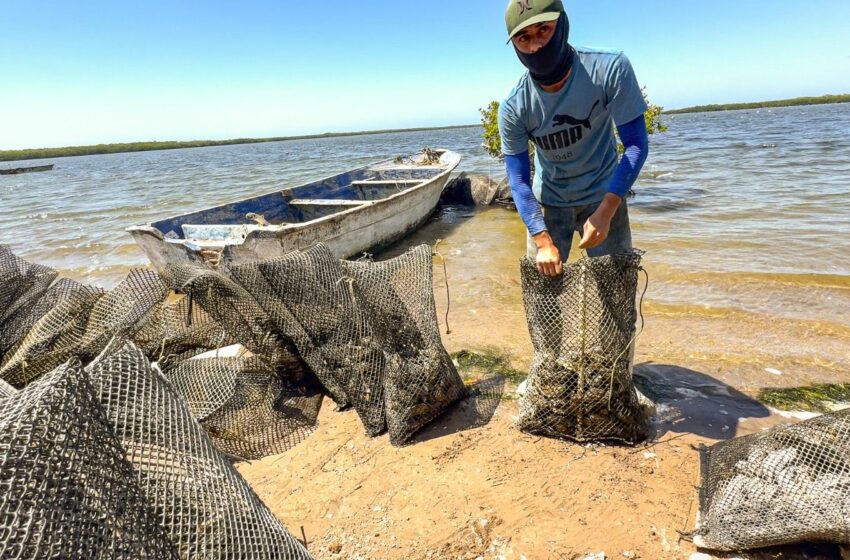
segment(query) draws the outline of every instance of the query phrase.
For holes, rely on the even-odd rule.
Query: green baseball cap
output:
[[[565,11],[561,0],[510,0],[505,15],[505,19],[509,36],[508,42],[524,28],[535,24],[557,20],[561,14]]]

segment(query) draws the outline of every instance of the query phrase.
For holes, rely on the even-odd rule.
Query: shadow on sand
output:
[[[772,414],[765,405],[730,386],[706,374],[678,366],[644,363],[634,366],[634,381],[639,390],[656,404],[657,412],[653,420],[653,432],[650,438],[656,440],[669,432],[680,433],[690,433],[716,440],[732,439],[736,436],[739,423],[745,419],[756,419],[767,418]]]
[[[424,428],[415,437],[413,443],[418,443],[473,429],[482,427],[489,423],[500,403],[505,390],[506,379],[501,376],[493,376],[476,382],[469,386],[470,391],[468,396],[460,401],[451,409]]]

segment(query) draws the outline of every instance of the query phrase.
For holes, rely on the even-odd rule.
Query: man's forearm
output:
[[[644,117],[642,115],[636,119],[617,128],[624,147],[624,152],[615,171],[608,188],[608,193],[622,198],[626,195],[637,179],[648,154],[648,135],[646,129]]]
[[[610,221],[616,213],[623,199],[619,196],[609,192],[605,196],[596,211],[603,217]]]
[[[516,155],[505,155],[505,162],[508,180],[518,212],[523,220],[530,234],[535,236],[546,230],[542,210],[532,191],[530,173],[530,160],[528,152]]]

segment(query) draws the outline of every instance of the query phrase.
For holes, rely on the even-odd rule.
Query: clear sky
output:
[[[505,46],[504,0],[399,1],[307,0],[191,0],[85,1],[0,0],[0,149],[151,140],[257,137],[371,129],[477,123],[478,108],[503,97],[523,71],[510,46]],[[697,104],[760,100],[831,93],[850,93],[850,0],[742,0],[684,1],[566,0],[573,45],[615,47],[627,53],[653,102],[671,108]]]

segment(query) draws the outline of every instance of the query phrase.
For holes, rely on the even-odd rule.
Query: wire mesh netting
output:
[[[521,398],[517,427],[523,431],[558,437],[566,437],[580,442],[610,440],[634,444],[648,435],[648,421],[640,405],[631,377],[631,347],[635,333],[637,315],[635,303],[641,252],[630,251],[621,254],[598,257],[587,257],[565,267],[562,276],[549,277],[539,273],[532,259],[524,258],[521,263],[523,296],[528,325],[534,349],[534,356],[525,394]]]
[[[186,307],[187,317],[193,318],[194,309],[197,305],[222,328],[230,338],[237,341],[256,355],[265,357],[270,363],[274,364],[291,360],[292,356],[280,356],[281,352],[291,354],[291,350],[279,336],[267,313],[245,289],[224,274],[197,265],[175,265],[168,267],[165,277],[172,289],[187,296]]]
[[[362,310],[371,318],[385,354],[384,390],[385,394],[385,412],[390,440],[393,445],[401,445],[407,442],[413,434],[436,418],[466,395],[466,389],[441,341],[433,293],[431,248],[423,244],[396,258],[380,262],[358,262],[342,261],[343,272],[354,281]]]
[[[700,510],[694,542],[701,547],[724,551],[733,551],[804,542],[850,543],[850,410],[824,415],[795,425],[775,427],[768,431],[722,442],[702,451],[702,483],[700,493]]]
[[[72,361],[41,378],[13,396],[0,397],[0,559],[82,558],[121,559],[177,559],[176,550],[160,526],[110,425],[79,362]]]
[[[84,337],[89,316],[93,307],[105,292],[97,288],[87,287],[71,294],[49,311],[34,324],[23,338],[6,353],[0,366],[0,377],[17,388],[21,388],[64,363],[76,353]]]
[[[234,399],[219,418],[222,437],[216,438],[231,454],[236,446],[243,450],[239,457],[254,458],[286,450],[309,434],[316,424],[321,398],[318,384],[291,343],[271,330],[265,313],[247,292],[226,276],[196,266],[175,267],[165,279],[147,270],[134,270],[112,290],[107,292],[63,278],[50,285],[55,276],[51,270],[29,264],[6,251],[0,251],[3,281],[0,285],[8,309],[14,309],[0,325],[1,341],[9,347],[0,361],[0,380],[20,389],[75,356],[87,364],[111,341],[133,340],[139,343],[148,358],[168,373],[201,420]],[[249,378],[237,383],[235,377],[245,363],[218,357],[218,348],[239,343],[254,350],[256,359],[265,361],[262,371],[274,373],[277,379],[263,384],[264,392],[258,393],[258,367],[250,366]],[[253,423],[233,424],[229,418],[244,417],[248,411],[265,414],[263,428]],[[186,361],[190,358],[209,351],[216,351],[209,359]],[[172,287],[189,295],[168,293]],[[237,409],[238,402],[247,407],[245,411]],[[39,290],[33,289],[39,279]]]
[[[399,257],[378,263],[338,261],[326,246],[320,244],[307,251],[293,253],[277,259],[232,267],[230,273],[267,311],[280,332],[293,341],[298,351],[337,403],[353,406],[370,435],[377,435],[389,427],[391,442],[396,446],[408,441],[412,434],[443,412],[465,394],[465,388],[440,340],[432,289],[432,265],[430,247],[420,246]]]
[[[323,396],[319,387],[293,383],[270,368],[262,361],[251,357],[230,360],[230,366],[236,370],[235,383],[231,397],[225,403],[204,419],[202,423],[218,449],[229,456],[244,460],[252,460],[286,451],[301,442],[315,430]]]
[[[0,380],[0,401],[1,403],[3,398],[11,396],[17,393],[16,389],[1,379]]]
[[[48,267],[27,262],[13,254],[10,248],[5,245],[0,245],[0,324],[6,323],[8,319],[40,298],[50,285],[59,275],[56,271]]]
[[[220,450],[237,459],[255,459],[285,451],[300,442],[315,429],[322,400],[321,386],[299,355],[291,340],[281,335],[269,315],[245,289],[224,274],[193,266],[170,267],[166,276],[172,288],[184,294],[181,298],[167,302],[152,315],[151,319],[135,336],[135,340],[142,341],[148,356],[157,356],[158,364],[178,391],[187,401],[193,414],[204,424]],[[239,358],[220,356],[218,350],[229,344],[239,344],[242,348]],[[207,358],[189,359],[204,351]],[[167,338],[157,340],[163,333]]]
[[[113,337],[129,337],[140,322],[167,294],[167,287],[154,272],[143,270],[134,270],[115,288],[107,293],[99,289],[61,281],[48,289],[50,299],[44,303],[49,307],[53,298],[58,302],[32,325],[25,336],[6,353],[0,366],[0,377],[16,387],[21,388],[62,364],[73,356],[77,356],[87,361],[97,355]],[[33,310],[42,306],[36,302],[31,302]],[[43,295],[40,299],[45,300],[49,295]]]
[[[135,471],[141,489],[155,508],[159,520],[182,558],[310,559],[303,545],[295,540],[254,493],[228,460],[221,455],[181,398],[162,375],[153,370],[144,354],[130,342],[121,347],[113,344],[87,368],[101,404]]]
[[[278,329],[293,340],[299,352],[339,406],[352,405],[370,436],[378,435],[385,430],[383,383],[384,355],[366,314],[362,312],[356,298],[354,284],[344,275],[340,262],[326,246],[320,244],[307,251],[292,253],[277,259],[233,267],[231,273],[257,300],[275,322]]]
[[[79,283],[70,279],[62,278],[57,281],[38,297],[32,299],[25,305],[21,306],[13,313],[7,314],[7,318],[0,322],[0,364],[4,354],[24,337],[35,324],[40,319],[52,309],[75,294],[85,291],[86,287]]]
[[[186,360],[170,368],[163,370],[165,377],[171,384],[179,395],[185,400],[190,411],[197,420],[201,421],[217,410],[233,396],[240,364],[238,358],[216,358],[212,357]]]
[[[114,337],[129,339],[144,320],[168,295],[168,287],[158,274],[149,270],[138,269],[130,271],[124,280],[97,300],[90,312],[83,337],[79,344],[79,351],[86,360],[90,360],[99,354]]]
[[[229,332],[217,321],[212,318],[200,305],[196,305],[187,297],[180,295],[171,297],[160,303],[133,336],[133,340],[151,361],[155,361],[164,368],[205,352],[239,343],[237,335]]]

